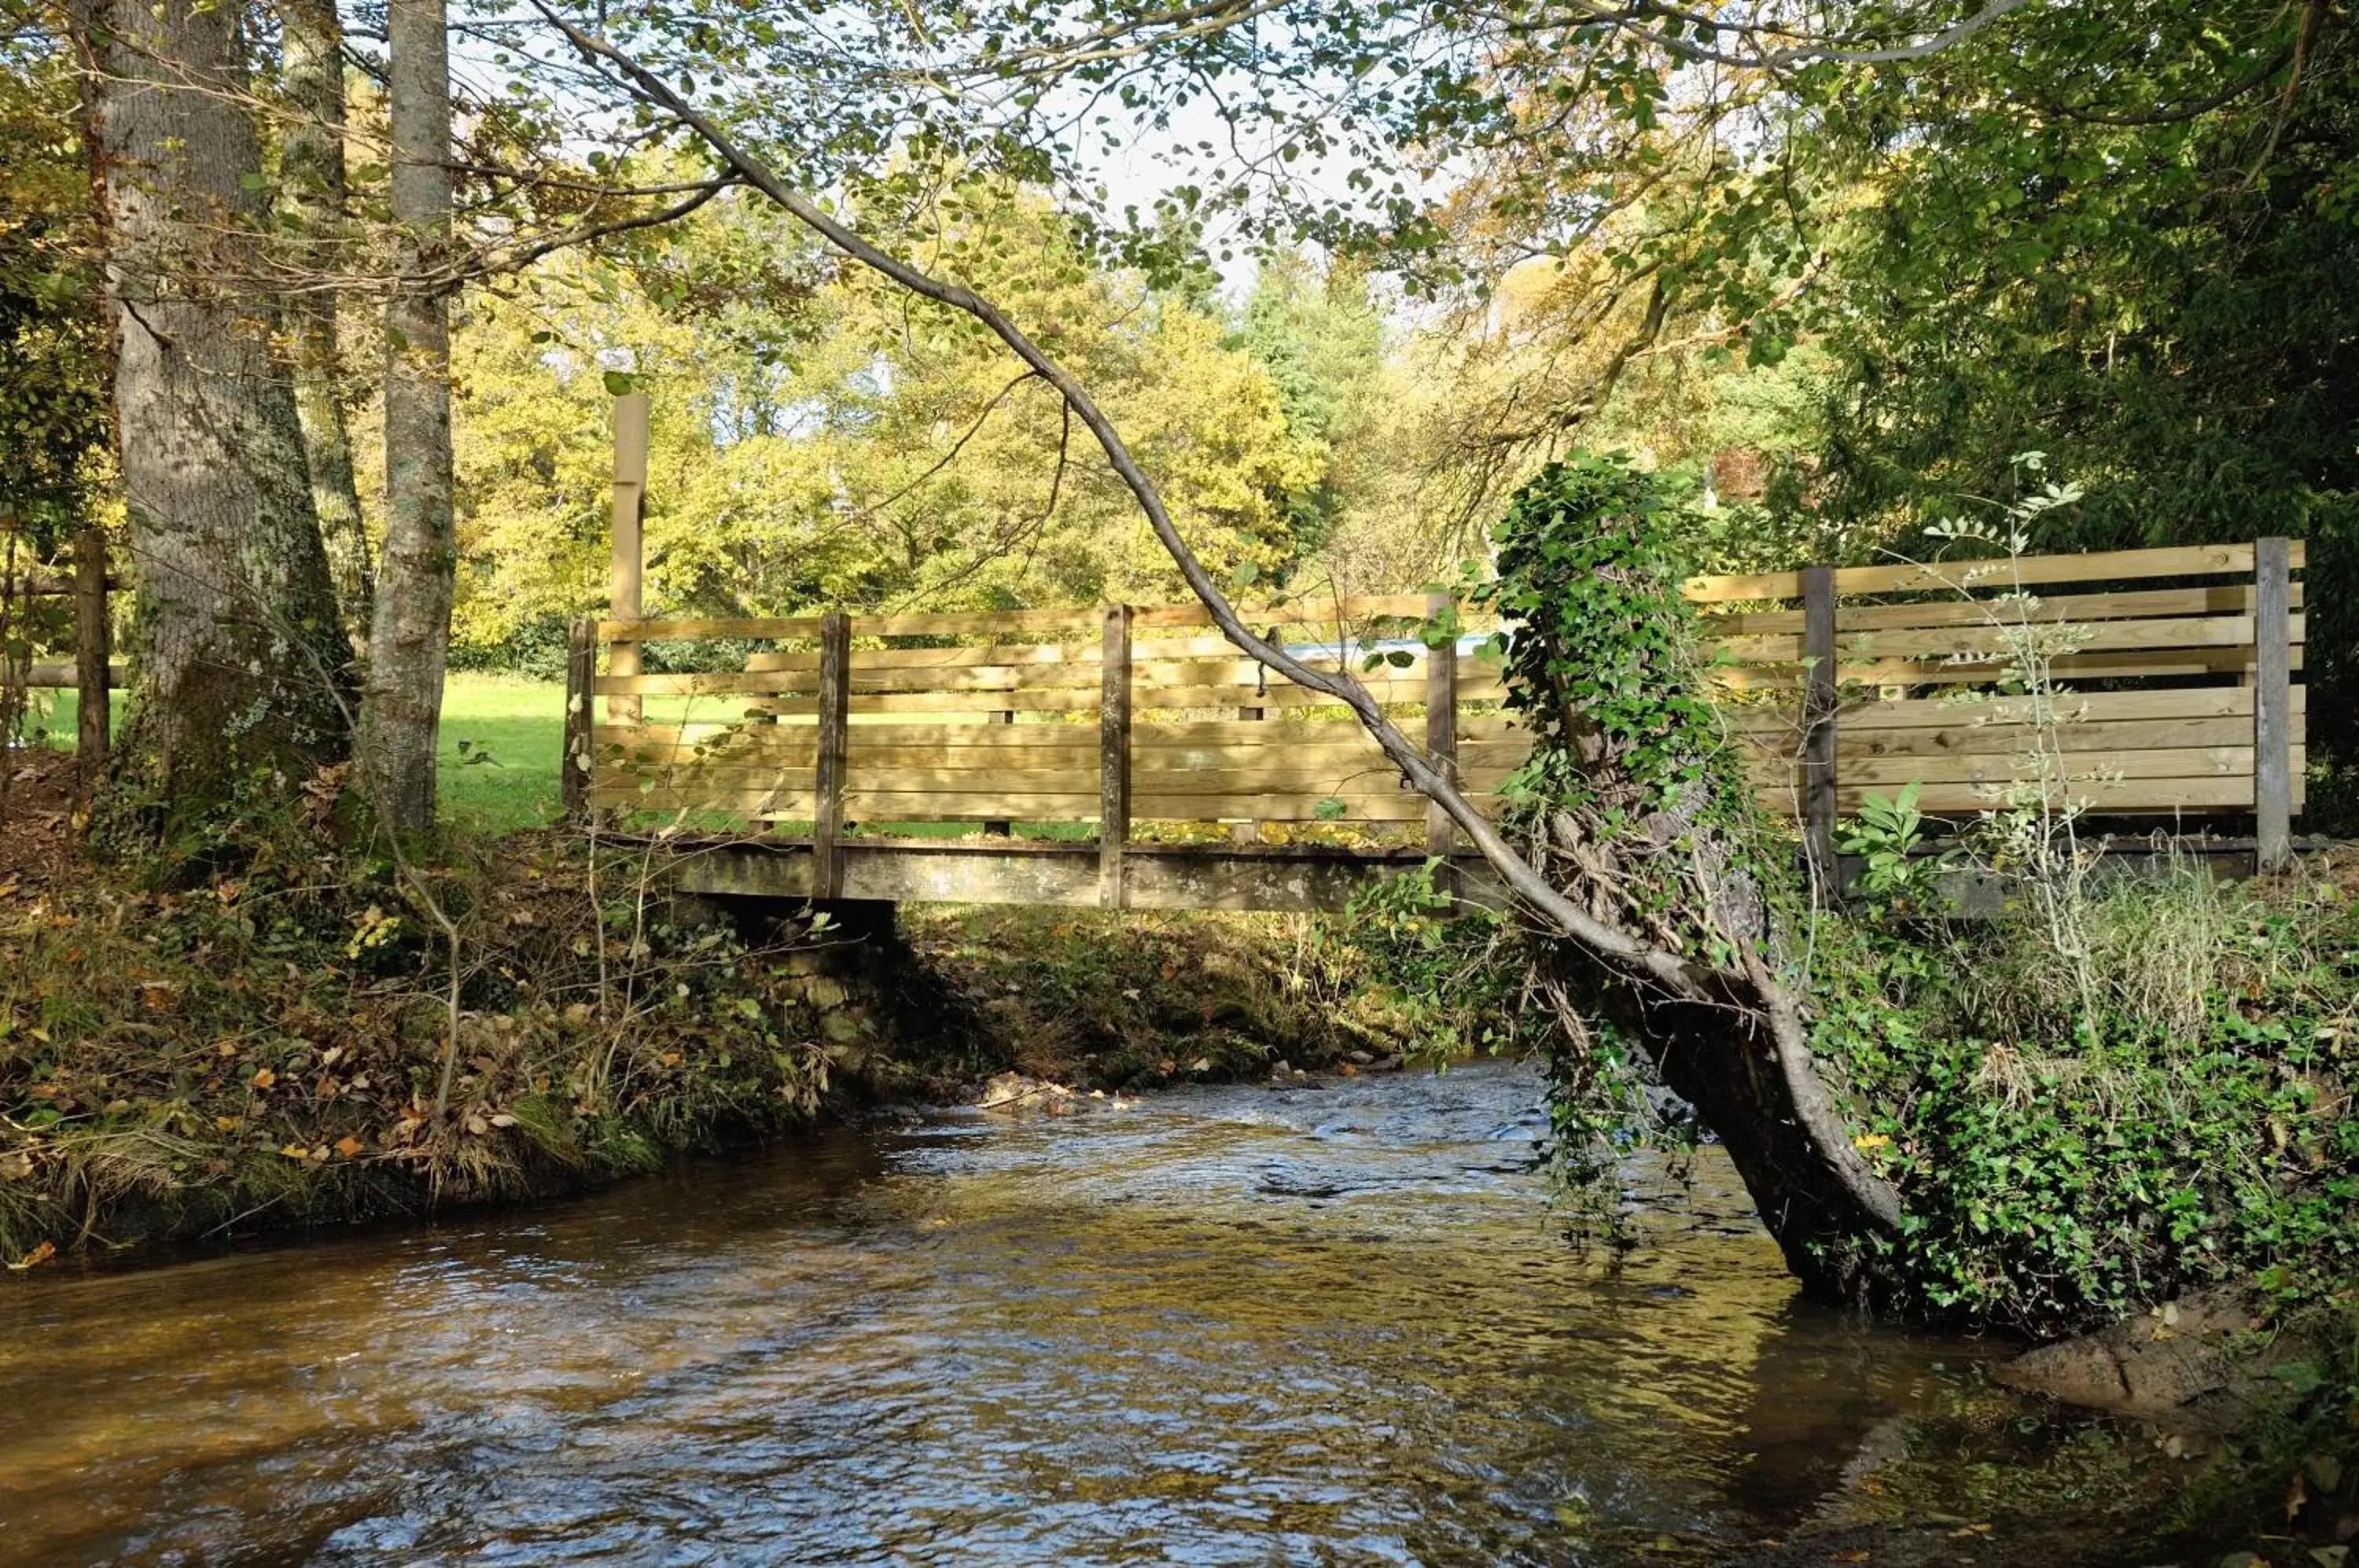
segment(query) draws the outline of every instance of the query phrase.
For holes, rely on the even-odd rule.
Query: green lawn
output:
[[[439,788],[444,813],[457,821],[482,829],[504,830],[544,824],[558,816],[563,711],[563,685],[487,674],[453,673],[445,685]],[[46,711],[28,719],[27,729],[44,729],[54,742],[70,748],[77,727],[78,701],[73,691],[47,692]],[[647,703],[651,716],[667,717],[659,698]]]

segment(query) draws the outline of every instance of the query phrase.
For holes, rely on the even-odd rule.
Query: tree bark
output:
[[[150,824],[207,813],[253,779],[281,780],[345,757],[350,738],[339,696],[349,668],[315,515],[289,375],[272,349],[277,324],[260,292],[263,211],[258,136],[242,104],[247,87],[236,8],[193,0],[73,0],[70,18],[86,77],[84,100],[109,245],[104,283],[114,355],[113,397],[136,597],[129,711],[109,804],[137,809]]]
[[[281,0],[283,87],[293,111],[282,142],[281,159],[305,270],[322,284],[350,269],[345,139],[346,115],[342,34],[335,0]],[[369,633],[373,591],[371,561],[357,488],[342,389],[337,291],[324,285],[296,295],[290,307],[296,395],[316,511],[343,626],[356,650],[364,648]]]
[[[452,180],[448,44],[443,0],[390,0],[388,91],[393,152],[392,194],[398,278],[386,318],[388,345],[386,383],[386,522],[373,616],[363,717],[363,767],[373,799],[393,826],[412,831],[430,826],[434,811],[437,738],[453,592],[452,484],[447,289],[432,278],[445,260],[451,236]]]

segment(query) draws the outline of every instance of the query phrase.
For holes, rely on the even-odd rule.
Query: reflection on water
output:
[[[1652,1244],[1614,1269],[1562,1244],[1528,1163],[1539,1084],[1523,1070],[1488,1065],[1436,1078],[1367,1078],[1320,1088],[1201,1090],[1049,1121],[952,1114],[889,1133],[842,1134],[564,1204],[135,1271],[16,1281],[0,1297],[0,1561],[184,1563],[1592,1562],[1695,1559],[1871,1503],[1880,1443],[1953,1408],[1972,1350],[1801,1306],[1725,1167],[1706,1159],[1691,1195],[1658,1205]]]

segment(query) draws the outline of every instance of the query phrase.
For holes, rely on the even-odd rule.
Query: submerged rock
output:
[[[974,1103],[978,1108],[988,1110],[1036,1106],[1060,1113],[1069,1108],[1063,1104],[1073,1093],[1070,1088],[1027,1076],[1018,1073],[1007,1072],[987,1080]]]
[[[2034,1348],[1995,1370],[1994,1378],[2004,1386],[2119,1414],[2204,1432],[2232,1432],[2283,1400],[2288,1385],[2272,1371],[2313,1357],[2317,1347],[2304,1335],[2269,1332],[2244,1291],[2225,1288],[2194,1292],[2089,1334]]]

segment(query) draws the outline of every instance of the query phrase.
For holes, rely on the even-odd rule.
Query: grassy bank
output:
[[[0,1259],[15,1265],[56,1255],[564,1192],[651,1168],[685,1151],[787,1133],[830,1109],[883,1096],[940,1098],[1009,1069],[1063,1083],[1120,1087],[1261,1075],[1280,1064],[1353,1070],[1416,1042],[1416,1021],[1364,948],[1327,922],[1277,915],[1169,916],[940,909],[905,911],[899,936],[855,940],[822,922],[756,911],[734,921],[664,892],[659,859],[608,848],[593,864],[583,838],[556,831],[447,837],[432,867],[408,869],[343,844],[332,795],[236,844],[234,868],[168,892],[84,859],[72,841],[69,764],[17,779],[0,860]],[[532,809],[522,793],[490,800],[505,812]]]
[[[845,1076],[872,1071],[896,1001],[821,974],[829,932],[788,925],[749,938],[673,909],[636,861],[612,855],[594,867],[576,842],[539,834],[465,849],[414,877],[365,854],[289,833],[252,843],[239,868],[198,887],[158,892],[89,868],[60,844],[41,858],[27,853],[49,814],[18,794],[0,887],[0,1252],[13,1264],[54,1249],[144,1242],[558,1191],[652,1167],[677,1151],[774,1132],[807,1120]]]

